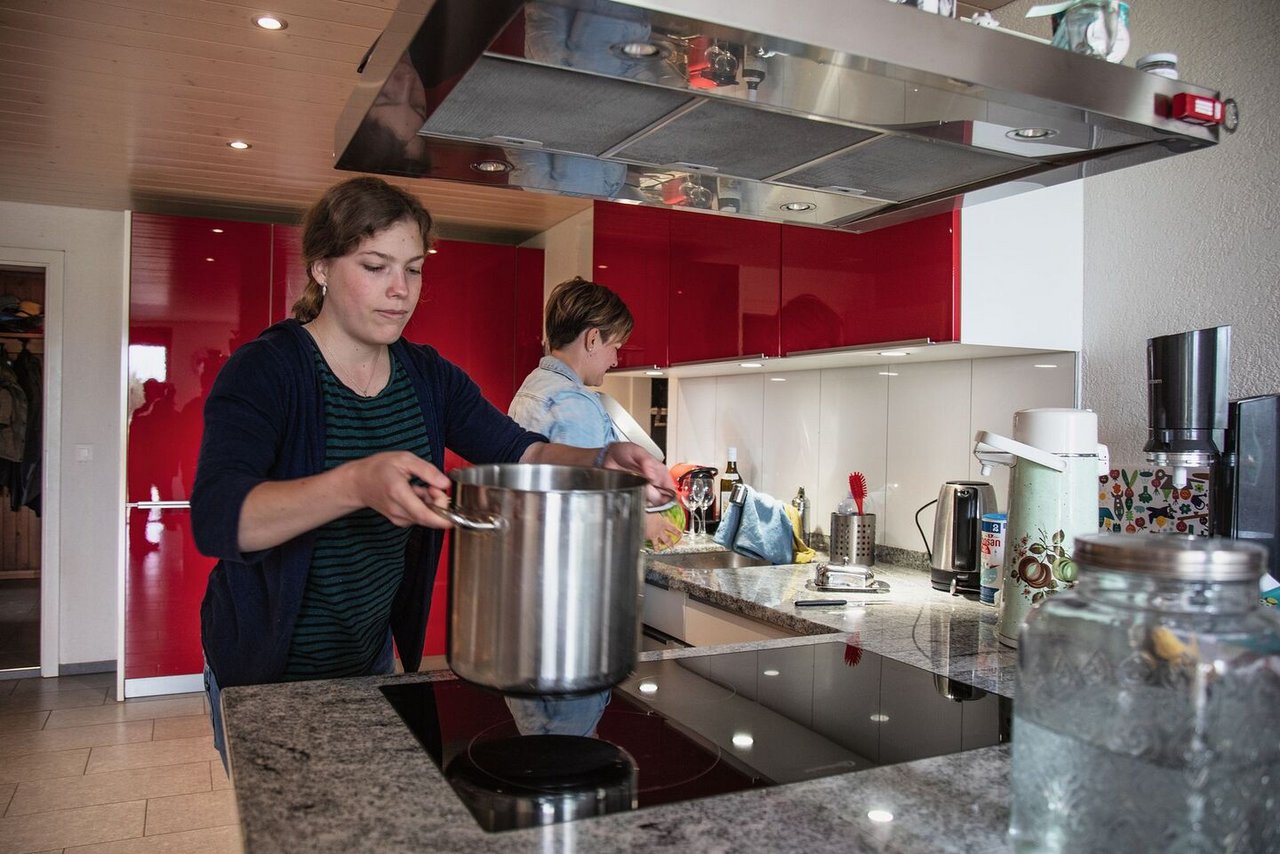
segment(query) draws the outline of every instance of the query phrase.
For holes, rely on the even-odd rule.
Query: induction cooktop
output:
[[[381,690],[484,830],[495,831],[543,825],[619,811],[844,773],[998,744],[1010,740],[1011,700],[859,648],[853,642],[838,642],[737,652],[714,652],[639,664],[629,678],[612,690],[607,703],[575,702],[566,704],[514,698],[457,679],[384,685]]]

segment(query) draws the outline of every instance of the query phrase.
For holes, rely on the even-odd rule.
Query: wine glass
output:
[[[690,483],[688,504],[693,520],[693,535],[691,539],[699,542],[705,535],[704,527],[697,512],[704,506],[704,502],[709,498],[709,481],[702,478],[693,478]]]

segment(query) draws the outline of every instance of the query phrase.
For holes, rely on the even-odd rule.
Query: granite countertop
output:
[[[1004,852],[1008,817],[1009,747],[1005,745],[836,776],[665,805],[535,829],[490,834],[481,829],[377,687],[399,681],[453,678],[445,672],[227,688],[222,694],[233,781],[246,851],[415,851],[427,848],[454,852],[523,851],[780,851]],[[931,589],[927,571],[877,563],[876,578],[890,582],[891,593],[871,596],[817,592],[806,587],[817,564],[708,570],[683,569],[665,563],[659,553],[646,561],[646,580],[795,632],[801,636],[717,649],[748,649],[829,642],[833,636],[856,641],[865,649],[1005,695],[1012,695],[1015,653],[996,644],[994,608]],[[849,606],[796,612],[796,598],[848,598]],[[696,650],[642,653],[642,659],[680,658]],[[888,810],[894,820],[879,824],[866,817],[871,809]]]

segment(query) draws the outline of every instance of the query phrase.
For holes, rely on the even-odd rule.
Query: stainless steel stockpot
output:
[[[522,464],[476,466],[449,473],[455,485],[452,511],[444,511],[455,524],[450,552],[448,662],[455,674],[471,682],[516,695],[591,693],[615,685],[629,674],[638,658],[640,629],[638,606],[642,578],[641,555],[646,480],[636,475],[599,468]]]

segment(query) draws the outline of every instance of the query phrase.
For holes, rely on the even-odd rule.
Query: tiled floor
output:
[[[67,854],[239,854],[241,847],[233,795],[212,740],[204,694],[187,694],[116,702],[113,675],[109,673],[55,678],[0,681],[0,854],[61,851]]]

